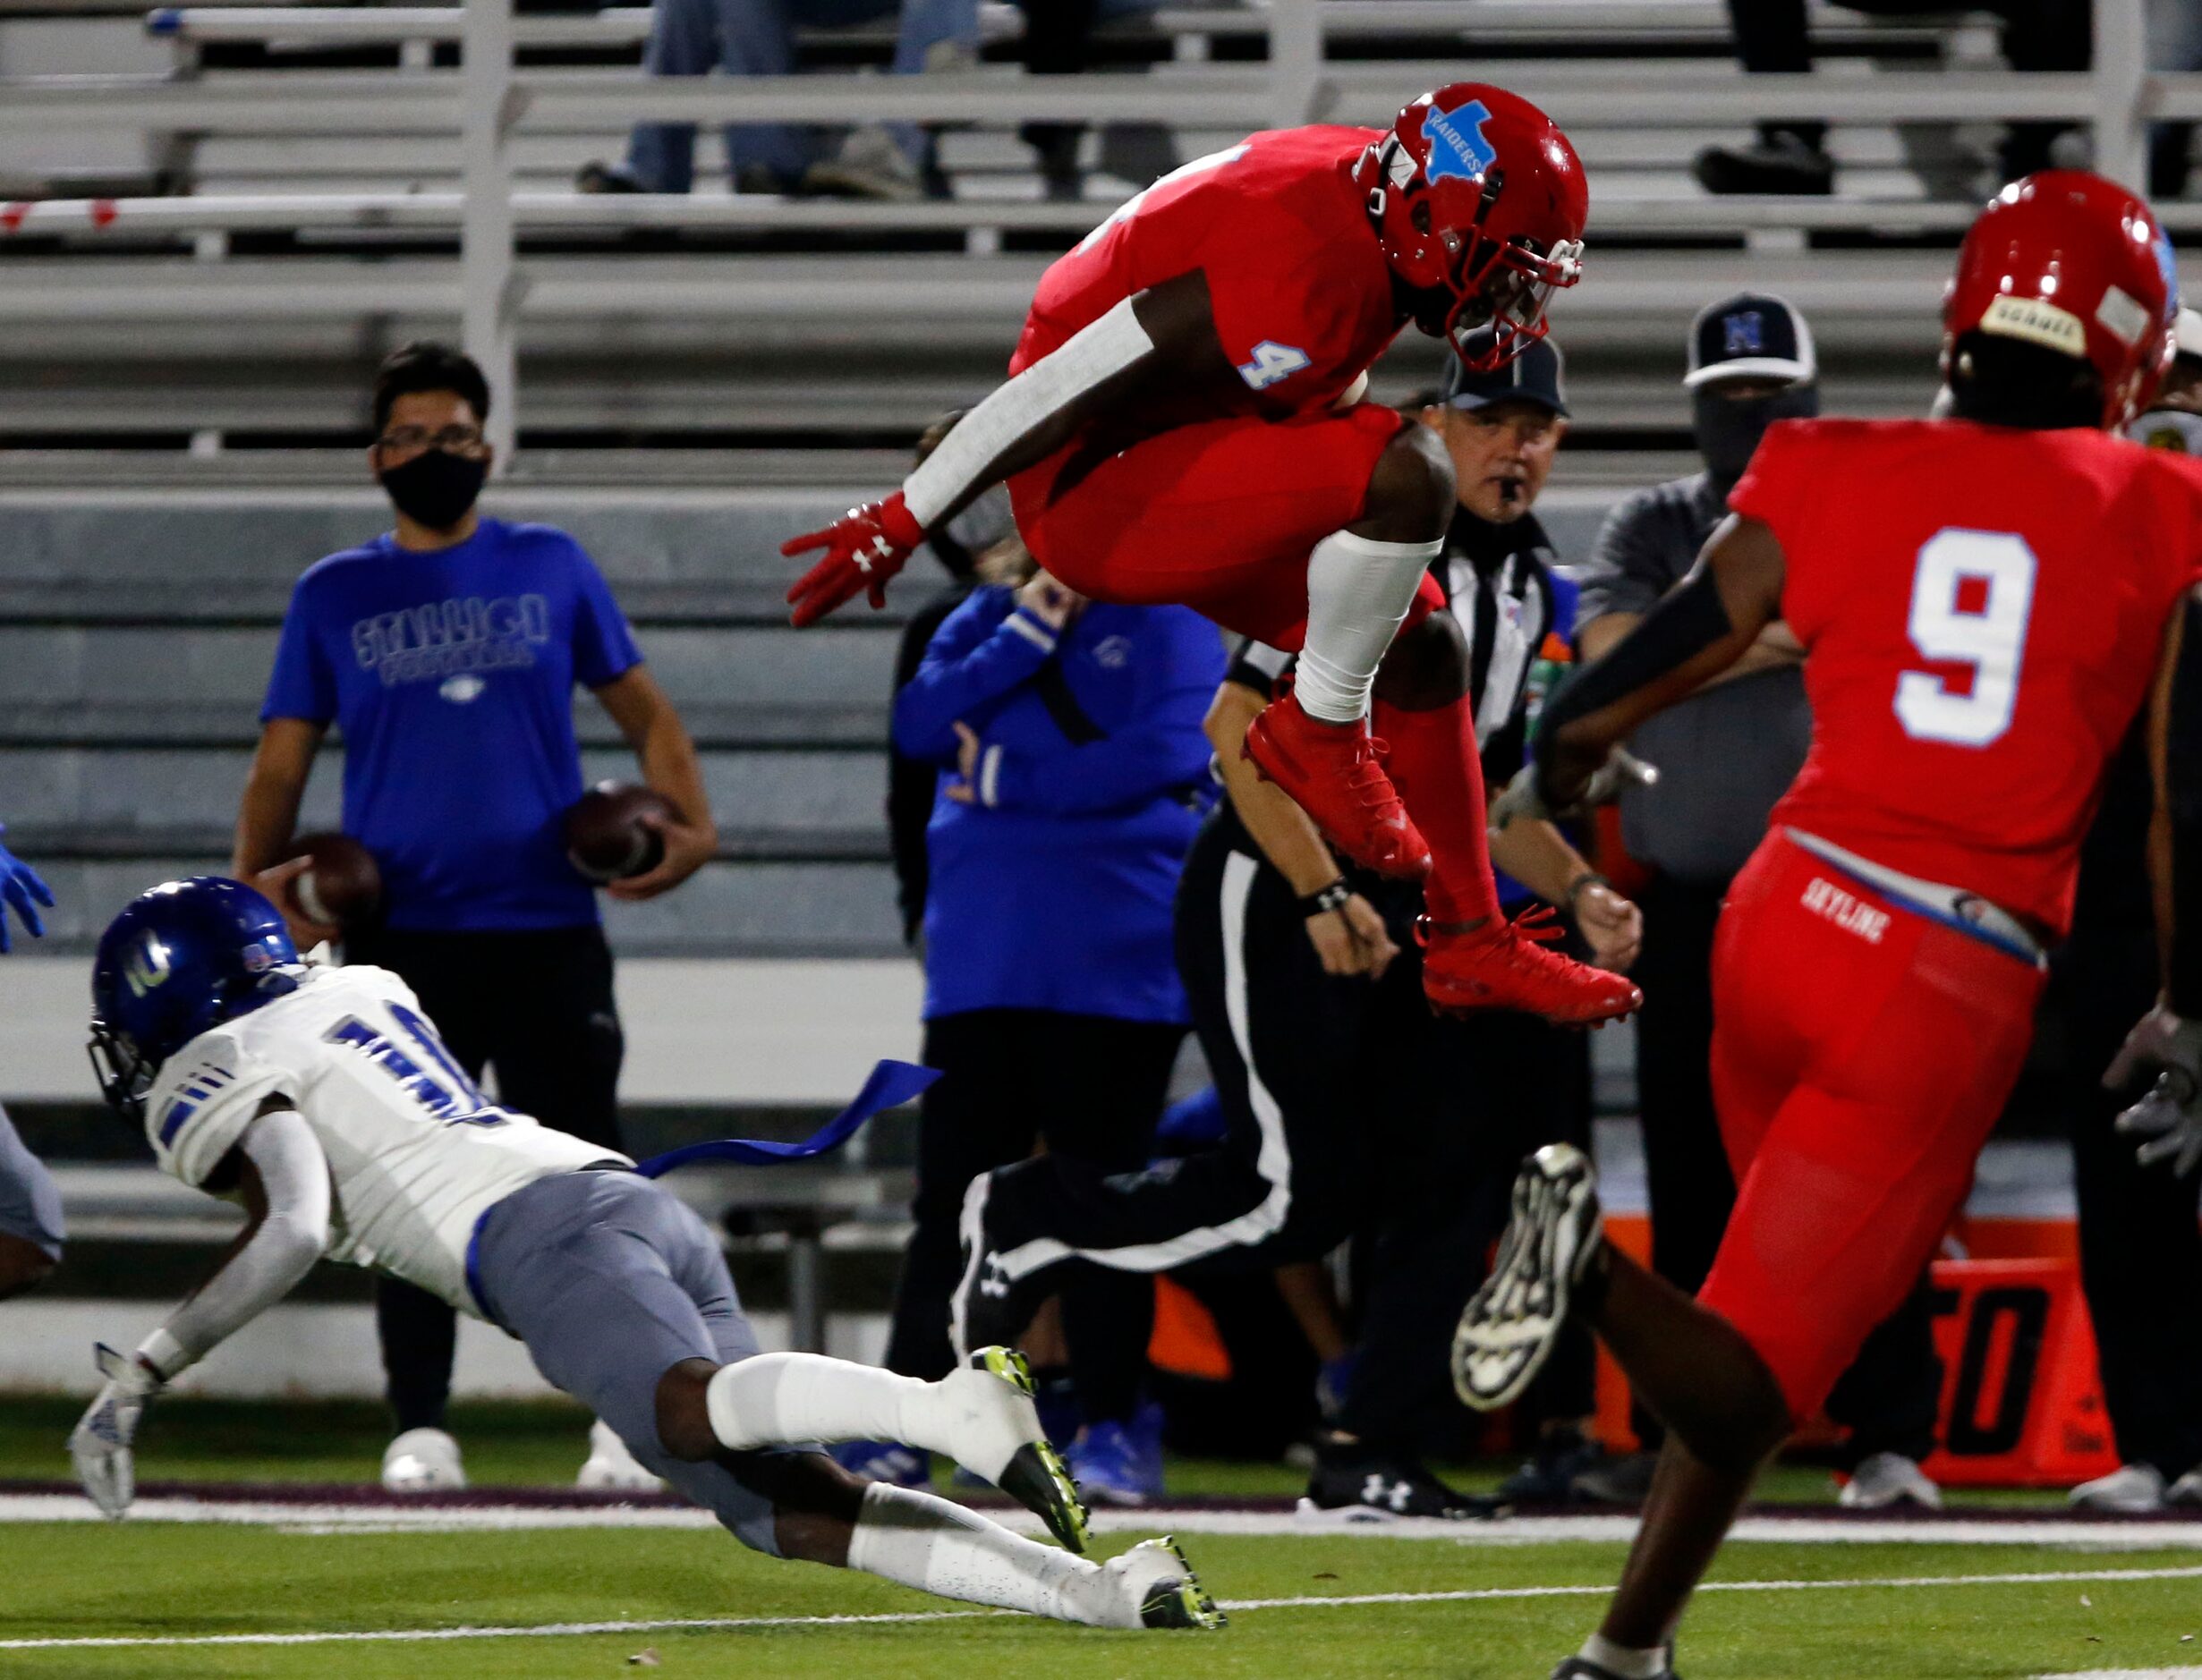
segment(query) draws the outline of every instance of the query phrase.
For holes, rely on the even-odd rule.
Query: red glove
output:
[[[790,622],[798,629],[816,623],[863,591],[875,609],[885,607],[885,583],[900,571],[926,534],[906,509],[903,494],[898,490],[882,500],[858,506],[827,528],[792,539],[783,545],[781,554],[791,558],[824,547],[827,555],[789,589],[786,598],[794,607]]]

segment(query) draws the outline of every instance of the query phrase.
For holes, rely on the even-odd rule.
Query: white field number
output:
[[[1985,747],[2005,734],[2013,717],[2037,568],[2036,557],[2017,534],[1951,528],[1935,534],[1919,550],[1909,617],[1909,638],[1923,658],[1972,668],[1968,691],[1955,690],[1944,677],[1932,672],[1906,671],[1898,681],[1893,707],[1906,732],[1915,738],[1976,748]],[[1983,586],[1977,609],[1962,607],[1960,601],[1968,581]]]

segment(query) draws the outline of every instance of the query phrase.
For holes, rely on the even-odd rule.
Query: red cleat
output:
[[[1383,744],[1371,738],[1365,720],[1341,725],[1312,719],[1301,708],[1295,692],[1288,692],[1264,708],[1248,727],[1243,751],[1260,772],[1298,803],[1326,837],[1355,861],[1383,876],[1409,880],[1424,879],[1432,867],[1431,853],[1381,764]]]
[[[1417,937],[1424,947],[1424,990],[1433,1010],[1446,1015],[1492,1009],[1518,1009],[1561,1025],[1591,1025],[1631,1014],[1643,1003],[1640,989],[1625,977],[1577,961],[1548,947],[1562,935],[1551,910],[1538,908],[1512,921],[1498,920],[1468,932],[1443,932],[1424,918],[1417,924]]]

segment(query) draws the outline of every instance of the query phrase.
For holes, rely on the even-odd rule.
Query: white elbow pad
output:
[[[1050,353],[995,390],[948,433],[931,456],[910,475],[903,487],[905,506],[919,524],[928,530],[973,488],[1006,451],[1061,410],[1152,351],[1154,345],[1127,298]]]

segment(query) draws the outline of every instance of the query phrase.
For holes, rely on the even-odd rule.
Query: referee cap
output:
[[[1503,401],[1523,401],[1539,404],[1562,419],[1570,415],[1564,398],[1564,359],[1557,345],[1549,337],[1534,340],[1508,364],[1489,371],[1472,371],[1457,357],[1449,357],[1446,377],[1439,401],[1444,406],[1471,412]]]
[[[1697,314],[1691,329],[1685,386],[1693,389],[1708,382],[1735,378],[1758,378],[1798,383],[1816,378],[1816,357],[1811,332],[1802,315],[1787,301],[1771,293],[1740,293],[1709,305]]]

